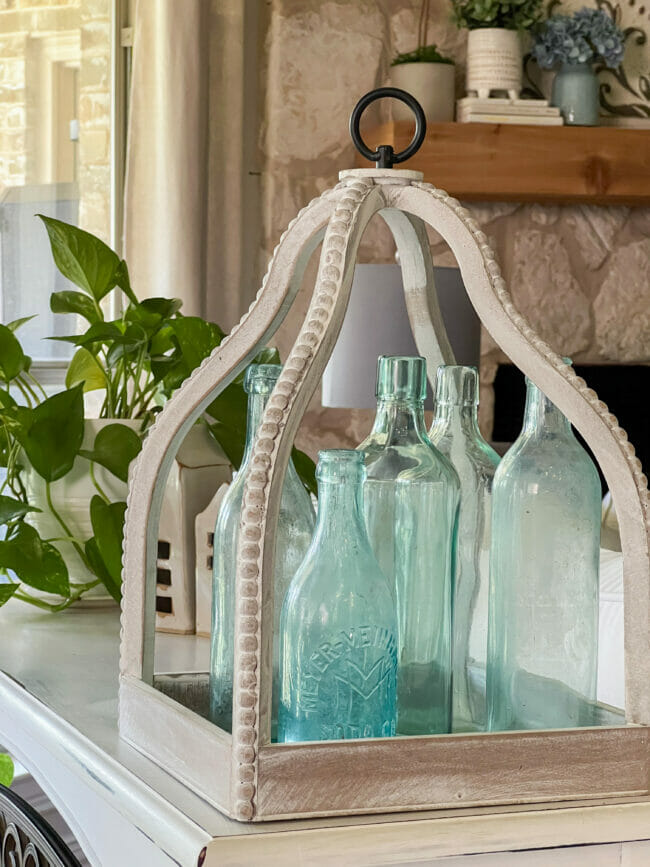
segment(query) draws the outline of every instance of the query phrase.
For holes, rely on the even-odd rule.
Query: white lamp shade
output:
[[[400,266],[391,264],[379,265],[356,265],[349,304],[335,348],[323,374],[322,389],[322,405],[328,407],[369,409],[376,407],[375,390],[377,359],[380,355],[418,355],[409,321],[404,296]],[[478,365],[480,352],[480,322],[466,294],[458,268],[433,268],[441,311],[458,364]],[[430,381],[435,378],[435,371],[428,371]]]

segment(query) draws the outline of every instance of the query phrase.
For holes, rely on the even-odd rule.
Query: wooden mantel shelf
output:
[[[407,163],[397,167],[422,171],[427,181],[460,199],[471,201],[501,201],[583,203],[610,205],[650,205],[650,130],[603,127],[554,127],[488,124],[445,123],[429,125],[425,140],[419,152]],[[374,148],[381,144],[391,144],[396,151],[404,150],[411,138],[412,125],[407,122],[383,124],[363,133],[368,145]],[[359,155],[358,166],[371,166]]]

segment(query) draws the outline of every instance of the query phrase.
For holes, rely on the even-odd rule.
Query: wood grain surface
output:
[[[468,736],[449,736],[269,746],[260,750],[259,771],[258,818],[355,812],[367,812],[485,804],[503,804],[649,794],[649,757],[650,729],[644,727],[603,729],[504,733]]]
[[[445,123],[429,125],[425,140],[419,152],[408,161],[408,167],[422,171],[426,181],[463,200],[583,202],[602,204],[650,205],[650,130],[574,126],[552,127],[488,124]],[[412,126],[408,121],[381,125],[363,133],[368,145],[374,149],[380,144],[391,144],[396,151],[404,150],[411,138]],[[371,165],[359,155],[357,160],[359,167]]]

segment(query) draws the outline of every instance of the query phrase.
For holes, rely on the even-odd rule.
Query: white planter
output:
[[[401,64],[391,67],[391,84],[412,94],[421,105],[429,123],[454,121],[455,95],[455,65],[448,63],[417,62]],[[410,120],[414,116],[407,105],[395,99],[392,103],[392,116],[394,121]]]
[[[486,28],[469,31],[467,50],[467,71],[466,84],[468,94],[474,94],[481,98],[488,98],[493,91],[506,91],[511,99],[518,98],[522,87],[522,52],[519,34],[515,31],[498,28]]]
[[[89,461],[78,456],[70,473],[51,485],[52,499],[55,507],[73,534],[79,539],[86,540],[93,535],[88,503],[97,492],[89,473]],[[41,508],[42,512],[29,514],[26,519],[39,533],[42,538],[62,537],[64,531],[49,510],[46,499],[45,481],[29,466],[23,474],[28,500],[31,504]],[[94,579],[87,570],[72,544],[67,542],[55,542],[56,546],[64,558],[69,571],[70,582],[85,583]],[[126,500],[127,485],[101,466],[95,464],[95,476],[99,484],[112,501]],[[135,430],[139,429],[139,422],[122,419],[86,419],[82,449],[92,449],[97,434],[102,428],[115,423],[123,424]],[[113,600],[102,584],[90,591],[77,603],[77,607],[93,607],[114,604]],[[29,588],[30,594],[51,602],[61,601],[58,597]]]
[[[156,615],[157,628],[173,632],[194,632],[195,614],[195,558],[194,523],[196,515],[204,509],[219,486],[230,479],[230,464],[203,425],[192,427],[180,448],[170,473],[162,505],[159,532],[161,543],[159,553],[170,555],[158,558],[157,599],[167,600],[156,606],[164,609]],[[55,507],[73,534],[84,541],[93,535],[88,504],[97,491],[90,476],[88,459],[78,457],[68,474],[50,486]],[[39,513],[31,513],[26,520],[37,529],[42,538],[61,537],[64,531],[48,509],[43,479],[30,468],[23,475],[29,502],[44,510]],[[70,542],[57,542],[56,546],[66,561],[72,583],[86,583],[93,579]],[[101,466],[95,463],[95,476],[102,489],[112,501],[126,500],[127,485]],[[103,427],[118,423],[139,431],[140,422],[124,419],[85,419],[83,449],[92,449],[97,434]],[[99,585],[77,602],[76,607],[93,607],[116,604],[103,586]],[[29,593],[47,601],[59,601],[58,597],[29,588]]]

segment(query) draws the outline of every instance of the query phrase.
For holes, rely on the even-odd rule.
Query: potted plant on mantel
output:
[[[128,467],[162,404],[221,341],[224,335],[220,327],[199,317],[181,315],[179,299],[151,298],[140,301],[131,288],[126,263],[96,236],[66,223],[43,216],[56,266],[79,289],[53,293],[50,304],[52,312],[78,315],[88,325],[81,335],[53,338],[71,343],[77,348],[67,368],[65,389],[49,397],[30,371],[31,360],[23,351],[17,335],[25,319],[0,326],[0,466],[5,467],[5,478],[0,487],[0,524],[5,530],[0,546],[0,606],[13,597],[50,611],[62,610],[99,591],[119,602],[121,595],[121,558]],[[211,441],[219,463],[239,467],[243,453],[246,424],[246,400],[242,374],[208,408],[196,430],[199,449]],[[98,390],[104,395],[98,419],[84,418],[84,393]],[[314,492],[313,462],[304,454],[295,452],[295,465],[307,487]],[[119,294],[121,317],[107,322],[102,303],[112,292]],[[259,362],[279,363],[278,350],[266,349],[255,359]]]
[[[597,125],[599,117],[599,86],[593,64],[598,63],[601,69],[617,69],[623,60],[625,44],[623,33],[614,20],[605,10],[585,7],[569,15],[552,14],[537,33],[532,55],[543,70],[560,66],[553,81],[551,103],[560,108],[565,123],[571,125]]]
[[[455,23],[462,28],[468,28],[466,89],[471,94],[475,94],[480,98],[488,98],[494,91],[507,93],[510,99],[518,99],[522,86],[522,54],[521,37],[523,32],[530,31],[542,17],[542,0],[452,0]]]
[[[418,45],[414,51],[399,54],[391,61],[391,83],[413,95],[423,108],[428,123],[454,121],[455,100],[455,67],[452,60],[443,56],[435,45],[427,45],[429,9],[429,0],[422,0],[418,25]],[[394,121],[412,120],[412,111],[400,101],[395,101],[392,105],[392,113]]]

